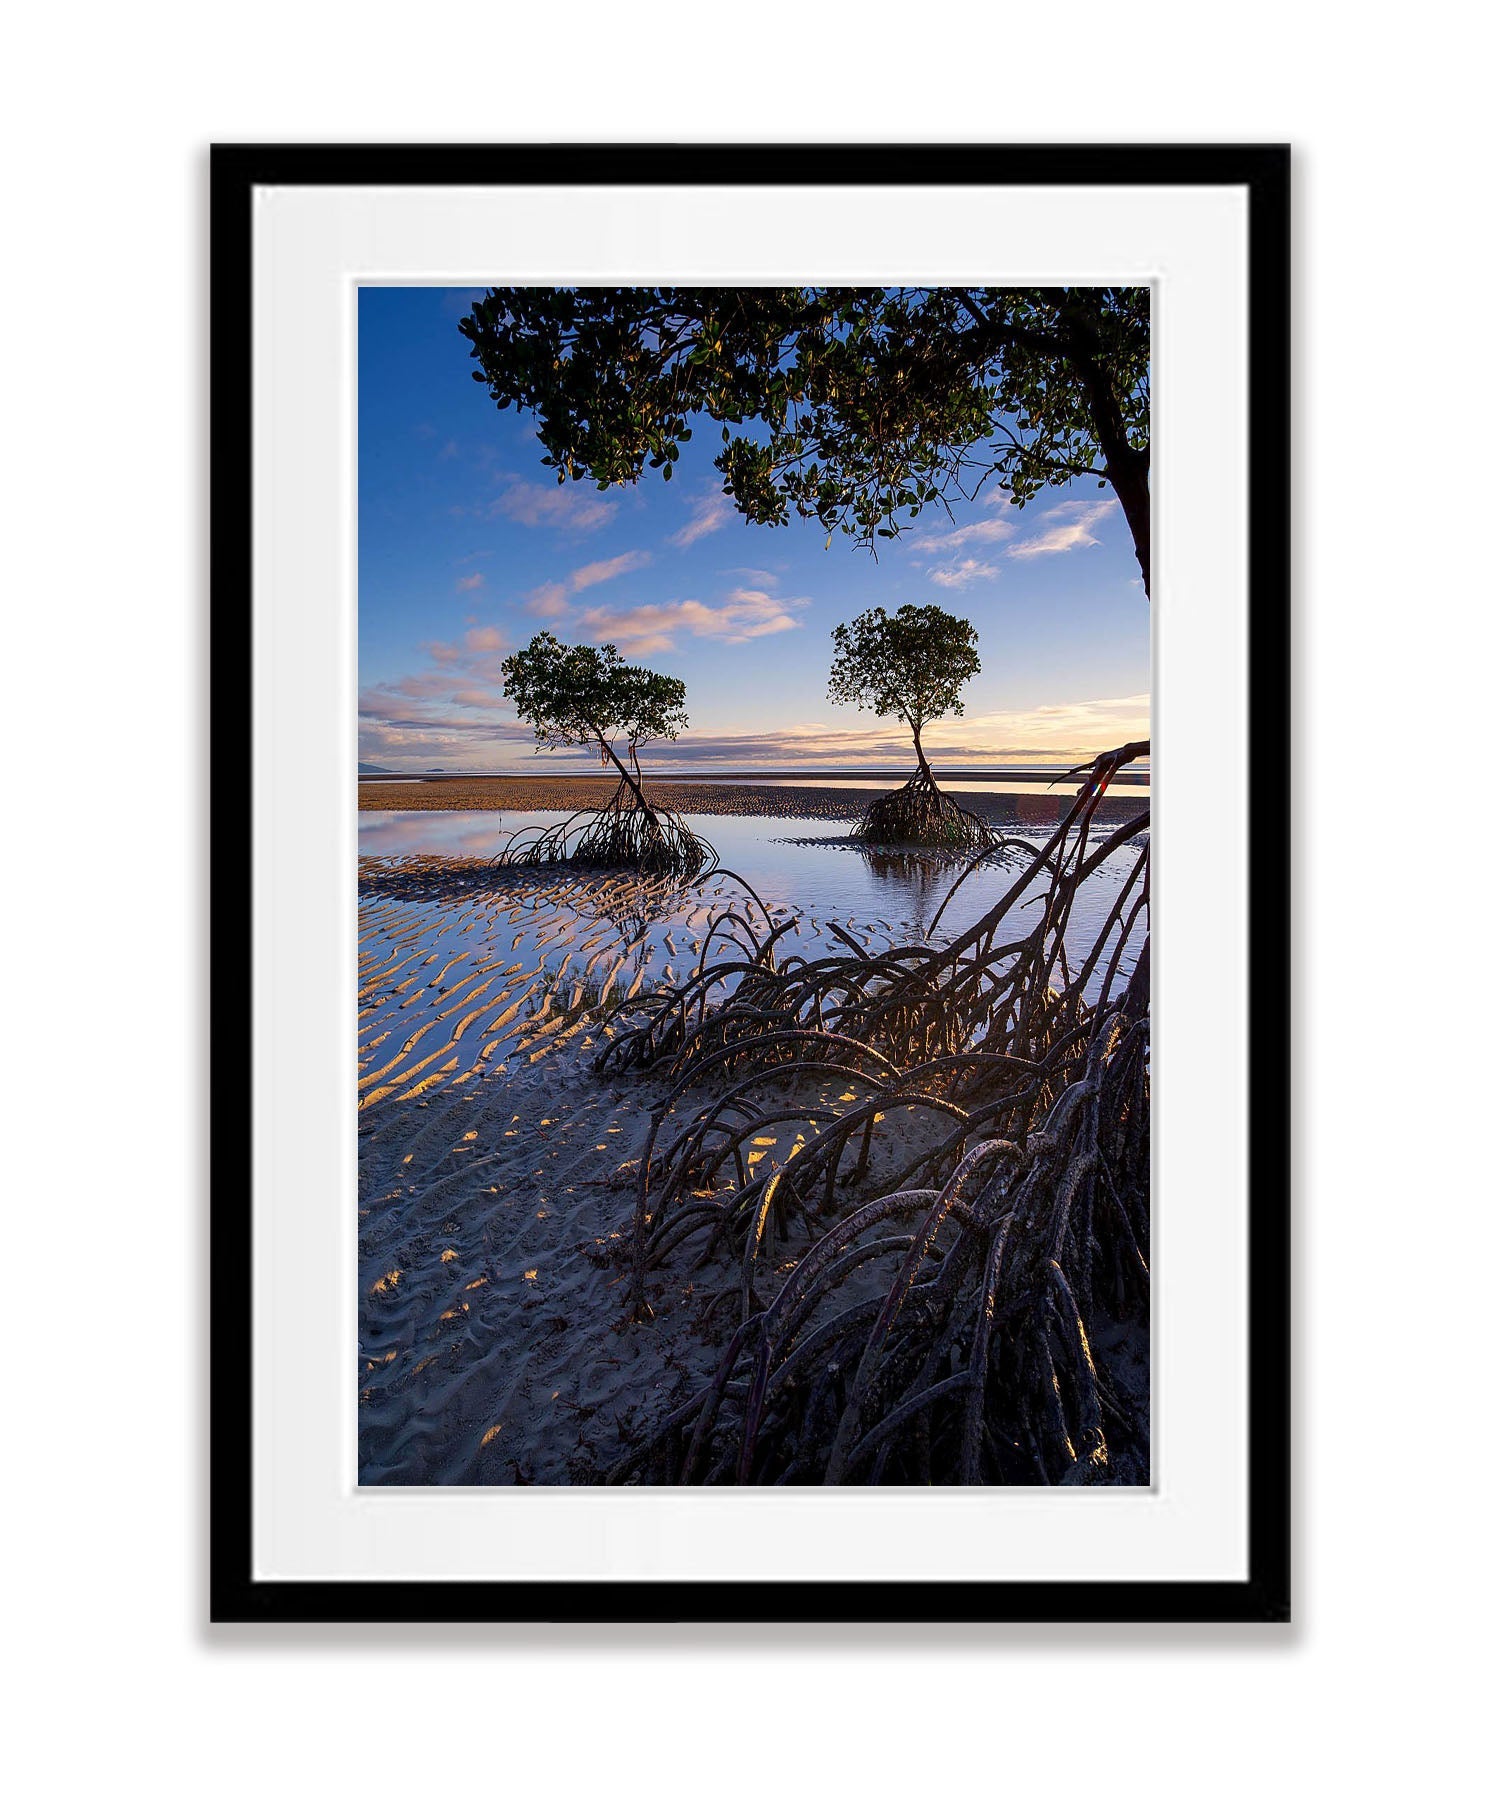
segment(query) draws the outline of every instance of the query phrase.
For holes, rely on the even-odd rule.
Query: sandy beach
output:
[[[685,902],[624,876],[500,873],[481,862],[431,857],[362,863],[360,910],[359,1296],[361,1481],[394,1484],[595,1483],[637,1438],[713,1373],[728,1316],[716,1302],[739,1291],[734,1265],[694,1270],[686,1251],[652,1278],[652,1323],[634,1326],[623,1294],[635,1172],[663,1086],[649,1076],[597,1077],[591,1064],[599,1047],[632,1022],[636,999],[696,960],[710,911],[727,897],[712,887]],[[835,1111],[854,1096],[836,1079],[808,1100]],[[784,1156],[798,1135],[792,1127],[766,1137],[760,1153]],[[703,1097],[687,1094],[676,1109],[690,1116]]]
[[[360,1479],[394,1484],[597,1482],[644,1417],[670,1404],[710,1358],[705,1344],[693,1340],[690,1281],[650,1332],[631,1332],[619,1289],[626,1272],[617,1255],[629,1213],[629,1174],[648,1128],[650,1094],[638,1085],[603,1084],[591,1076],[587,1043],[536,1065],[390,1106],[361,1129],[360,1318]]]

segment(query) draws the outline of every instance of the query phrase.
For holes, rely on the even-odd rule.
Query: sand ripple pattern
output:
[[[712,920],[747,897],[728,879],[715,879],[694,888],[624,874],[584,876],[494,869],[487,861],[418,857],[361,859],[359,911],[359,1107],[362,1112],[469,1082],[487,1067],[531,1063],[578,1039],[592,1046],[646,994],[682,979],[698,962]],[[710,962],[737,954],[733,938],[714,933],[706,949]],[[796,916],[792,907],[770,905],[776,921]]]
[[[721,875],[691,891],[634,877],[496,870],[484,861],[423,857],[361,859],[359,886],[359,1479],[394,1484],[592,1483],[645,1426],[702,1385],[720,1355],[719,1283],[687,1269],[654,1301],[659,1313],[650,1331],[626,1329],[624,1250],[636,1167],[661,1089],[648,1075],[614,1080],[593,1073],[593,1056],[608,1036],[632,1023],[640,997],[685,977],[700,960],[741,957],[735,938],[709,929],[726,908],[753,906],[731,876]],[[856,943],[875,953],[911,932],[887,919],[814,918],[766,896],[772,919],[790,923],[779,950],[809,958]],[[680,1103],[690,1118],[703,1096],[687,1094]],[[829,1105],[854,1098],[830,1090]]]

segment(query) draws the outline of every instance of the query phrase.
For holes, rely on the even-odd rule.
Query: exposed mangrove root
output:
[[[607,806],[578,812],[554,825],[528,827],[512,835],[494,861],[502,867],[535,867],[566,862],[578,868],[635,868],[648,875],[688,877],[711,871],[718,858],[713,846],[689,827],[677,812],[647,803],[636,785],[622,778]]]
[[[741,955],[701,965],[688,981],[653,998],[645,1022],[604,1049],[599,1067],[664,1066],[672,1081],[639,1168],[632,1243],[632,1299],[646,1318],[648,1272],[690,1243],[709,1264],[729,1258],[741,1324],[712,1383],[619,1466],[615,1478],[676,1481],[1058,1482],[1147,1480],[1145,1394],[1114,1378],[1095,1344],[1143,1339],[1149,1308],[1149,944],[1135,930],[1149,918],[1149,810],[1095,837],[1094,818],[1114,772],[1149,748],[1137,743],[1096,760],[1062,822],[986,915],[948,945],[778,961],[775,929],[747,904],[728,925]],[[1064,941],[1078,891],[1110,857],[1133,846],[1135,855],[1094,941],[1070,957]],[[686,1128],[660,1143],[669,1111],[709,1092]],[[775,1269],[779,1241],[794,1260]]]
[[[924,763],[900,789],[873,800],[850,834],[856,841],[871,846],[901,846],[964,851],[987,849],[994,840],[990,825],[941,791]]]

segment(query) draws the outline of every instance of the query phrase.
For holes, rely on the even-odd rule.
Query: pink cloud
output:
[[[735,515],[733,505],[722,492],[713,491],[692,501],[692,516],[687,524],[669,538],[669,542],[679,548],[685,548],[727,525]]]
[[[491,516],[502,516],[524,525],[564,531],[587,532],[600,528],[612,518],[617,510],[614,503],[600,496],[597,490],[585,489],[578,484],[552,485],[526,483],[511,477],[509,484],[487,509]]]
[[[941,721],[930,729],[929,755],[938,765],[1080,761],[1097,753],[1100,747],[1150,735],[1150,696],[1145,694],[1089,699]],[[690,731],[654,762],[680,768],[728,766],[901,766],[910,758],[910,738],[881,724],[842,726],[829,718],[791,724],[776,731]],[[527,766],[534,739],[529,728],[502,718],[446,716],[439,706],[400,706],[375,693],[362,702],[360,755],[376,760],[389,756],[419,764],[440,760],[478,769]],[[586,752],[559,752],[559,756],[583,764]]]
[[[546,583],[533,592],[527,602],[527,610],[538,617],[555,618],[568,611],[567,589],[562,583]]]
[[[614,642],[624,654],[641,655],[673,650],[679,632],[739,645],[760,637],[799,628],[802,623],[792,613],[808,604],[805,599],[779,600],[758,589],[736,589],[717,606],[689,600],[644,605],[618,611],[595,607],[582,614],[581,627],[597,643]]]
[[[547,582],[532,592],[527,602],[528,611],[538,617],[559,618],[568,612],[570,595],[647,566],[651,560],[650,552],[631,551],[612,558],[587,564],[573,571],[561,581]]]
[[[588,564],[574,571],[568,579],[570,591],[577,592],[645,566],[651,561],[650,553],[643,551],[629,551],[613,558]]]
[[[933,568],[929,572],[929,578],[937,585],[950,589],[961,589],[970,586],[973,582],[993,578],[999,573],[995,565],[970,557],[950,564]]]

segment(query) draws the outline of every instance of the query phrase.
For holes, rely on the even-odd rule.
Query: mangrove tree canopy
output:
[[[614,746],[622,738],[633,760],[640,746],[653,740],[674,740],[687,724],[683,681],[623,661],[614,644],[566,646],[551,631],[543,631],[501,664],[505,692],[523,721],[533,726],[538,747],[594,746],[625,772]]]
[[[898,791],[874,800],[854,829],[854,837],[872,847],[907,844],[969,850],[987,847],[992,835],[983,821],[940,792],[921,743],[922,728],[938,718],[962,714],[961,688],[981,670],[973,625],[936,606],[903,604],[892,616],[880,605],[834,628],[835,652],[827,689],[832,702],[857,706],[888,718],[899,718],[911,732],[918,763],[917,773]]]
[[[1027,289],[673,288],[494,288],[458,324],[480,366],[473,372],[502,410],[513,404],[536,412],[545,463],[563,480],[590,478],[602,488],[637,481],[648,466],[670,479],[695,417],[720,425],[716,467],[740,514],[755,524],[784,525],[794,513],[867,542],[894,537],[926,507],[972,495],[993,478],[1022,506],[1044,488],[1089,475],[1115,489],[1150,593],[1149,290],[1143,287]]]
[[[928,768],[920,739],[923,728],[936,719],[964,712],[959,690],[981,671],[974,626],[937,606],[904,604],[892,616],[880,605],[833,629],[835,653],[828,684],[828,696],[835,704],[851,704],[885,717],[900,718],[911,732],[921,767]]]
[[[539,749],[571,745],[596,748],[603,765],[613,764],[622,778],[607,805],[576,814],[553,826],[526,829],[511,838],[501,860],[515,867],[567,861],[584,866],[636,866],[649,873],[693,876],[714,858],[713,849],[670,809],[650,804],[640,784],[639,747],[652,740],[673,740],[688,725],[683,681],[623,661],[614,645],[569,647],[545,630],[502,662],[504,690],[522,720],[532,725]],[[622,740],[634,774],[615,747]]]

